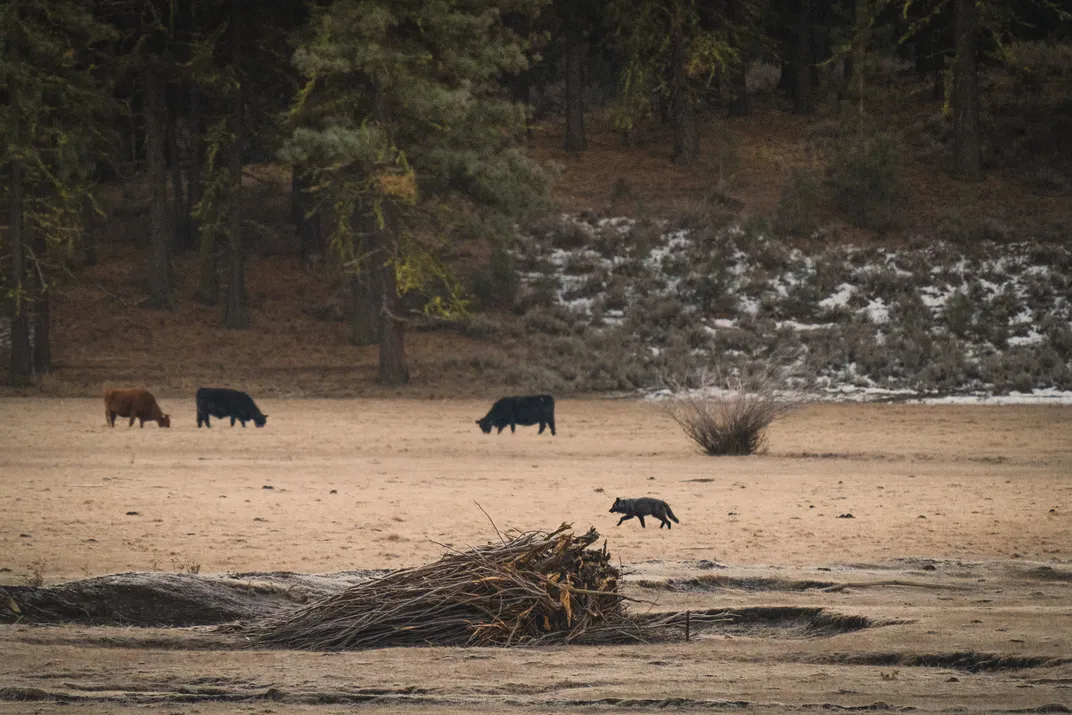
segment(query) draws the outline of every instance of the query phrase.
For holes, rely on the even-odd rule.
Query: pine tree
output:
[[[673,162],[680,164],[691,164],[699,158],[700,148],[696,114],[698,96],[720,71],[726,70],[738,61],[739,53],[730,41],[731,24],[720,3],[706,3],[695,0],[611,0],[608,4],[608,17],[614,28],[616,47],[626,60],[617,121],[619,129],[629,132],[637,120],[649,112],[649,97],[655,93],[669,98],[670,118],[673,130]]]
[[[1024,28],[1025,20],[1021,18],[1029,9],[1036,15],[1034,22],[1044,26],[1051,24],[1056,28],[1072,21],[1072,15],[1063,4],[1047,0],[1030,0],[1022,4],[1005,2],[1001,0],[906,0],[902,12],[904,18],[914,17],[900,42],[916,37],[933,28],[936,22],[943,21],[952,25],[952,32],[942,37],[951,37],[953,60],[950,81],[946,81],[946,111],[952,115],[954,131],[954,174],[960,178],[971,182],[983,179],[982,130],[979,114],[981,96],[978,79],[978,64],[983,53],[976,49],[984,36],[992,47],[991,56],[1009,64],[1013,59],[1007,41],[1017,28]],[[942,12],[951,6],[952,12]]]
[[[535,13],[540,0],[479,0],[412,3],[405,0],[337,0],[314,16],[311,32],[295,53],[295,62],[306,81],[292,111],[293,132],[282,158],[312,166],[322,205],[330,207],[333,220],[331,244],[344,269],[352,276],[366,275],[377,293],[370,300],[378,327],[381,383],[396,385],[410,379],[403,342],[406,320],[400,297],[415,291],[431,297],[424,310],[446,312],[464,309],[464,298],[441,260],[440,247],[446,241],[509,236],[516,218],[545,205],[548,190],[543,172],[521,152],[517,139],[524,130],[525,109],[504,96],[497,78],[526,67],[525,42],[502,22],[503,11]]]
[[[84,3],[77,0],[14,0],[0,6],[0,163],[0,196],[8,211],[8,232],[2,249],[10,254],[10,272],[0,280],[11,309],[12,346],[8,381],[13,385],[29,384],[35,364],[40,371],[48,368],[51,355],[48,294],[56,272],[49,255],[69,249],[81,235],[86,197],[91,194],[90,171],[97,152],[106,143],[107,125],[102,121],[110,96],[99,75],[93,51],[96,44],[110,38],[109,28],[96,21]],[[35,345],[32,350],[29,333],[31,311],[35,317]]]

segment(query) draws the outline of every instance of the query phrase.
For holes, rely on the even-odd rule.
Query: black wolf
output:
[[[489,434],[493,428],[497,428],[499,434],[508,425],[513,433],[517,425],[527,426],[536,424],[540,426],[538,434],[542,434],[545,427],[549,427],[553,437],[556,433],[554,415],[554,398],[550,395],[504,397],[495,402],[486,416],[476,422],[485,434]]]
[[[237,420],[245,427],[247,421],[251,421],[259,428],[265,425],[267,416],[262,413],[248,394],[240,391],[223,388],[202,388],[197,389],[196,396],[197,418],[198,428],[202,426],[211,427],[210,416],[220,418],[230,417],[230,423],[232,428]]]
[[[646,528],[644,516],[653,516],[661,520],[660,529],[664,526],[671,530],[670,519],[675,523],[680,523],[666,502],[658,499],[648,497],[632,499],[627,499],[618,497],[609,511],[613,513],[620,513],[624,514],[617,524],[619,526],[623,521],[637,517],[642,527]]]

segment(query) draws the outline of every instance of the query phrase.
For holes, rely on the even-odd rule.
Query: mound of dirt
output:
[[[45,623],[76,623],[99,626],[179,627],[218,624],[274,614],[314,597],[321,597],[350,585],[346,580],[323,577],[313,580],[286,574],[244,574],[242,579],[166,573],[122,573],[67,583],[50,587],[12,586],[0,588],[0,622]]]

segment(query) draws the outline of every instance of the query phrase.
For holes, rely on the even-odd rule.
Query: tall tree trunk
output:
[[[16,387],[30,385],[32,377],[32,360],[29,330],[28,302],[26,298],[26,269],[25,242],[23,219],[23,176],[20,156],[15,154],[11,163],[9,181],[8,237],[11,250],[11,274],[8,288],[10,292],[10,333],[11,343],[9,369],[9,385]],[[18,86],[8,87],[11,116],[9,127],[9,146],[18,147],[21,141],[20,107],[18,101]],[[14,32],[8,47],[10,59],[16,64],[22,59],[18,32]],[[9,10],[11,20],[16,27],[20,17],[19,1],[15,0]]]
[[[189,83],[190,108],[189,119],[191,136],[187,169],[187,184],[185,214],[187,218],[186,225],[189,244],[192,249],[197,242],[200,232],[199,222],[194,215],[195,209],[202,196],[203,188],[203,172],[204,150],[202,136],[202,101],[200,88],[192,79]]]
[[[194,297],[201,305],[212,306],[218,304],[220,289],[218,260],[217,255],[218,250],[215,231],[211,228],[202,226],[200,230],[199,265],[199,281],[197,290]]]
[[[379,384],[395,386],[408,383],[410,378],[404,347],[405,322],[401,313],[402,307],[397,285],[396,270],[393,259],[398,239],[399,226],[395,212],[389,201],[385,201],[382,209],[383,225],[375,227],[374,255],[370,268],[379,274],[379,280],[374,282],[375,289],[380,291],[380,309]]]
[[[742,52],[740,59],[729,69],[730,91],[731,95],[728,109],[729,115],[735,117],[746,116],[750,114],[750,106],[747,93],[747,61]]]
[[[976,13],[974,0],[954,0],[955,65],[952,102],[954,118],[955,174],[965,180],[977,181],[983,179],[979,114],[979,98],[975,49]]]
[[[943,100],[945,96],[945,54],[938,53],[934,60],[934,67],[932,93],[932,99],[936,101]]]
[[[380,341],[382,305],[382,289],[377,290],[372,278],[381,276],[383,270],[378,266],[374,265],[364,268],[359,275],[352,276],[350,281],[352,305],[350,343],[359,346],[375,345]]]
[[[24,228],[22,218],[23,187],[21,166],[17,159],[11,165],[9,183],[9,199],[8,232],[12,255],[12,266],[9,287],[11,291],[10,310],[11,347],[9,369],[9,383],[16,387],[30,385],[32,377],[32,362],[28,312],[29,304],[26,298],[26,265]],[[17,142],[19,133],[18,115],[16,109],[12,126],[13,143]],[[13,95],[10,102],[14,105],[16,99]]]
[[[407,384],[410,378],[404,346],[405,323],[400,314],[401,302],[397,289],[394,263],[388,263],[382,268],[383,282],[383,315],[379,354],[379,380],[380,384],[393,386]]]
[[[729,78],[730,100],[728,110],[730,116],[747,116],[750,112],[747,92],[747,72],[748,54],[743,35],[742,27],[747,20],[743,5],[744,0],[730,0],[728,11],[734,26],[732,37],[733,45],[738,54],[738,59],[729,69]]]
[[[782,47],[785,54],[788,59],[783,59],[780,63],[781,70],[777,87],[784,92],[787,99],[793,102],[795,97],[796,77],[796,70],[793,62],[792,55],[795,54],[795,43],[785,42]]]
[[[97,251],[97,237],[96,232],[98,224],[95,210],[92,201],[87,197],[84,202],[83,211],[84,218],[81,239],[83,254],[83,264],[88,267],[96,265],[98,260]]]
[[[293,165],[292,170],[292,192],[291,217],[298,229],[303,263],[308,266],[312,264],[314,258],[322,253],[323,247],[320,216],[314,212],[314,204],[310,189],[311,184],[307,165]]]
[[[34,372],[39,375],[49,372],[51,367],[50,301],[50,293],[48,286],[39,284],[37,289],[34,303],[33,338],[33,364]],[[34,241],[36,254],[40,260],[46,256],[47,247],[44,235],[39,232]]]
[[[240,80],[234,91],[231,119],[232,146],[229,156],[229,177],[232,182],[231,202],[229,210],[228,263],[228,277],[225,302],[224,327],[230,329],[246,329],[250,326],[244,271],[244,256],[241,231],[242,219],[241,187],[242,183],[242,151],[244,142],[243,121],[243,106],[244,92]],[[236,75],[240,72],[241,54],[240,50],[243,27],[241,8],[243,0],[232,0],[231,31],[232,68]]]
[[[532,139],[534,135],[533,126],[534,118],[531,97],[531,87],[532,83],[531,70],[526,69],[510,77],[508,81],[511,93],[512,100],[524,106],[526,111],[526,139]]]
[[[794,91],[794,114],[810,114],[813,108],[812,101],[813,69],[811,16],[812,0],[798,0],[797,17],[796,40],[793,62],[795,76]]]
[[[686,72],[687,42],[680,18],[675,18],[672,22],[670,41],[671,45],[670,69],[671,73],[671,110],[673,130],[673,160],[675,164],[690,165],[699,158],[700,148],[696,124],[694,102],[689,88]]]
[[[144,58],[142,72],[144,89],[143,108],[146,137],[147,175],[150,188],[150,264],[149,307],[157,309],[174,310],[175,305],[172,293],[170,257],[173,244],[173,226],[169,216],[169,212],[165,142],[166,102],[163,86],[159,77],[151,66],[149,58]]]
[[[178,136],[178,129],[179,123],[176,110],[172,107],[168,114],[167,141],[169,164],[169,174],[173,212],[174,250],[185,251],[193,247],[192,237],[189,231],[186,193],[183,186],[180,144]]]
[[[351,328],[350,343],[360,346],[379,344],[382,334],[383,305],[382,264],[386,259],[385,254],[387,248],[384,243],[385,237],[371,208],[355,212],[352,222],[361,238],[361,251],[366,253],[359,273],[351,277],[350,283],[351,295]]]
[[[291,190],[290,213],[290,221],[296,227],[300,227],[303,210],[302,200],[303,182],[303,172],[305,168],[303,164],[292,164],[291,173]]]
[[[855,0],[855,20],[851,45],[852,71],[850,79],[850,94],[855,96],[858,102],[858,110],[860,114],[864,115],[864,98],[866,77],[865,73],[866,57],[870,41],[871,29],[871,10],[869,0]]]
[[[577,29],[567,28],[565,34],[566,94],[565,102],[566,118],[564,149],[572,153],[578,153],[586,150],[586,141],[584,127],[584,66],[587,56],[587,43],[585,38]]]
[[[199,277],[198,286],[194,298],[203,305],[210,306],[217,305],[219,298],[219,275],[215,229],[207,228],[194,215],[195,208],[202,198],[204,182],[204,143],[202,137],[202,93],[200,87],[194,82],[190,83],[190,118],[192,134],[190,167],[188,177],[187,212],[190,217],[189,229],[192,236],[197,237],[199,252]]]

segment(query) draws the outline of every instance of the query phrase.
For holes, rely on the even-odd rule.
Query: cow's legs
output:
[[[230,417],[230,425],[233,427],[235,425],[236,421],[235,417],[233,415],[231,416]]]
[[[539,424],[539,428],[538,435],[542,435],[544,431],[546,426],[545,422],[541,421]]]
[[[511,421],[510,425],[511,433],[515,433],[516,431],[516,423]]]
[[[497,434],[501,434],[505,427],[505,425],[499,425],[497,429]]]
[[[116,412],[106,411],[106,421],[110,427],[114,428],[116,419]]]
[[[139,418],[139,427],[143,429],[144,427],[144,419]]]
[[[129,420],[128,427],[132,427],[136,419],[136,417],[132,415]]]
[[[246,426],[246,421],[244,420],[240,420],[242,428],[245,428]]]
[[[553,417],[548,421],[552,437],[553,435],[554,437],[556,433],[555,424]]]
[[[619,521],[617,525],[618,526],[619,526],[625,521],[634,518],[635,515],[631,514],[627,514],[623,516],[622,516]]]

